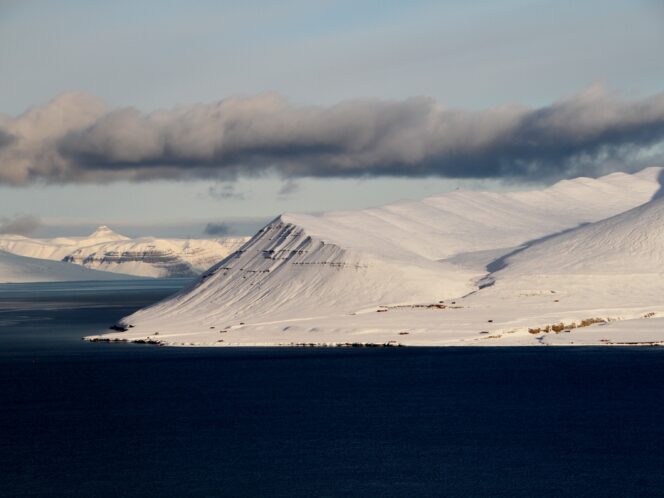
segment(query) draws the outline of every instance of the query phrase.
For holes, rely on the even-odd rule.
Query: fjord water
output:
[[[0,285],[0,496],[13,496],[395,496],[659,496],[664,487],[664,350],[656,348],[487,348],[285,349],[168,348],[142,345],[81,342],[81,336],[99,332],[123,316],[170,293],[187,283],[181,280]]]

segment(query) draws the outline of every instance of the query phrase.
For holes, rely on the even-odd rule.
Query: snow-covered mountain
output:
[[[637,207],[604,220],[577,228],[531,245],[525,249],[505,258],[503,271],[496,274],[504,278],[511,275],[555,274],[560,275],[590,275],[594,274],[609,275],[664,274],[664,197],[660,197]]]
[[[248,239],[244,237],[217,239],[161,239],[153,237],[145,237],[134,239],[116,233],[106,226],[101,226],[87,237],[61,237],[50,239],[35,239],[13,235],[0,236],[0,250],[19,255],[36,258],[73,263],[92,269],[137,276],[158,277],[179,277],[196,276],[242,245]]]
[[[0,251],[0,283],[48,282],[67,281],[104,280],[115,280],[127,277],[111,273],[92,270],[62,262],[20,256]]]
[[[533,331],[544,328],[548,324],[577,324],[593,319],[599,319],[602,326],[579,329],[571,328],[574,333],[544,335],[539,339],[546,344],[651,343],[664,344],[664,197],[658,197],[640,206],[614,216],[530,244],[502,257],[492,265],[496,270],[483,280],[489,286],[469,298],[468,302],[493,303],[518,307],[522,324],[527,318]]]
[[[601,292],[595,291],[596,300],[588,300],[588,290],[605,281],[604,266],[618,260],[628,269],[630,255],[653,254],[639,269],[648,270],[664,250],[656,241],[649,245],[629,244],[639,219],[641,239],[658,226],[659,200],[638,209],[660,190],[661,168],[650,168],[634,175],[616,173],[598,179],[582,178],[563,181],[543,190],[507,193],[456,191],[414,202],[404,202],[353,212],[335,212],[317,216],[284,214],[271,222],[243,247],[206,272],[193,286],[158,304],[127,317],[121,322],[132,329],[109,337],[149,340],[170,344],[214,344],[218,345],[375,343],[430,344],[545,343],[545,339],[529,332],[530,325],[599,316],[636,317],[658,313],[656,300],[629,300],[618,287],[610,287],[618,298],[605,299],[614,310],[603,309]],[[576,275],[595,256],[598,273],[591,279],[552,278],[550,274],[567,267]],[[612,222],[622,226],[605,240],[597,239]],[[596,257],[605,253],[605,263]],[[600,248],[614,247],[602,254]],[[577,282],[567,289],[565,282]],[[540,269],[541,278],[533,274]]]

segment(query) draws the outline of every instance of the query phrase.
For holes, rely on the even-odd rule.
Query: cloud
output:
[[[35,231],[41,224],[40,220],[38,217],[30,215],[16,215],[12,217],[0,217],[0,234],[5,234],[26,235]]]
[[[635,167],[662,159],[660,147],[664,141],[664,93],[633,101],[622,100],[596,85],[577,95],[537,109],[509,105],[481,111],[461,110],[447,107],[429,98],[417,97],[400,101],[354,100],[327,107],[293,105],[277,95],[236,98],[145,113],[133,108],[108,109],[97,98],[78,93],[61,95],[44,106],[36,107],[17,117],[0,116],[0,184],[24,185],[36,182],[73,183],[167,179],[214,179],[225,181],[273,173],[287,180],[305,177],[439,176],[458,178],[506,178],[542,180],[582,174],[593,175],[627,165]]]
[[[282,185],[278,192],[278,198],[284,199],[299,191],[300,187],[296,181],[292,179],[287,179]]]
[[[211,222],[206,225],[204,232],[206,235],[217,236],[224,236],[229,235],[233,233],[233,229],[228,224],[224,223],[213,223]]]
[[[214,185],[209,187],[207,192],[209,196],[215,199],[224,200],[232,199],[235,200],[245,200],[245,193],[241,192],[237,192],[233,184],[222,184],[220,185]]]
[[[15,141],[16,137],[3,130],[0,127],[0,148],[5,147],[10,145]]]

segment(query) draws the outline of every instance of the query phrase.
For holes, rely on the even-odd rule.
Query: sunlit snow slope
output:
[[[623,275],[664,273],[664,197],[660,197],[642,205],[604,220],[578,228],[534,244],[505,258],[505,269],[497,275],[529,275],[543,273],[569,275],[605,274],[610,275]]]
[[[584,258],[599,254],[592,248],[582,255],[573,248],[584,243],[565,242],[592,232],[605,233],[608,221],[592,224],[648,202],[660,189],[658,168],[650,168],[634,175],[618,173],[597,179],[581,178],[563,181],[543,190],[511,193],[456,191],[415,202],[403,202],[355,212],[334,212],[318,216],[285,214],[272,221],[242,248],[205,273],[193,287],[121,321],[130,330],[107,338],[151,340],[168,344],[216,345],[377,343],[422,344],[543,344],[546,338],[527,330],[544,322],[602,311],[594,301],[590,307],[573,298],[579,287],[556,290],[566,279],[551,280],[549,275],[530,279],[534,271],[569,267],[576,275]],[[631,245],[624,231],[651,211],[645,207],[626,213],[625,226],[607,241],[595,241],[596,246],[614,245],[615,258],[630,268],[625,251],[641,254],[643,247]],[[527,254],[554,242],[558,248],[530,259]],[[646,233],[658,217],[651,213],[641,232]],[[644,311],[630,305],[629,318]],[[563,292],[569,306],[565,308],[556,292]],[[593,278],[604,279],[602,270]],[[624,243],[614,242],[622,236]]]
[[[491,285],[469,298],[468,302],[500,303],[518,306],[522,316],[540,315],[536,318],[529,318],[531,331],[543,328],[548,324],[580,324],[583,320],[596,319],[606,320],[593,327],[582,328],[566,327],[567,331],[544,335],[538,340],[550,344],[599,344],[664,343],[664,253],[664,197],[660,197],[620,214],[531,244],[527,247],[503,257],[496,269],[485,281]]]

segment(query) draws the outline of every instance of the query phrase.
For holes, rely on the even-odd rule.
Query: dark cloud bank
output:
[[[31,233],[41,226],[40,218],[30,215],[17,215],[12,217],[0,217],[0,234],[5,234],[26,235]]]
[[[431,175],[462,178],[497,177],[525,180],[543,180],[571,176],[600,174],[613,169],[642,166],[661,159],[664,136],[664,93],[634,101],[620,100],[596,85],[578,95],[538,109],[508,106],[481,111],[466,111],[446,107],[429,98],[414,98],[401,101],[360,100],[344,102],[330,107],[296,106],[275,95],[231,99],[147,113],[132,108],[108,109],[97,98],[81,93],[63,94],[44,106],[32,108],[18,117],[0,116],[0,184],[23,185],[35,182],[64,183],[128,180],[213,178],[225,180],[274,172],[286,180],[302,177],[423,176]]]
[[[212,236],[224,236],[233,234],[234,232],[232,228],[229,224],[225,223],[217,223],[209,222],[204,229],[204,234]]]

